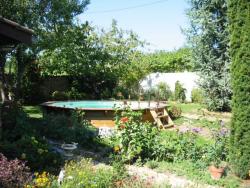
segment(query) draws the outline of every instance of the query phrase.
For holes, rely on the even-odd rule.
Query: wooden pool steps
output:
[[[167,110],[165,109],[151,109],[150,112],[157,126],[161,129],[166,129],[174,126],[174,124],[172,120],[167,112]]]

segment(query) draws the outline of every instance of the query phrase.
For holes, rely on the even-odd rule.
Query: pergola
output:
[[[0,93],[2,101],[6,101],[6,94],[4,89],[5,87],[5,82],[4,69],[6,58],[6,54],[13,50],[17,44],[24,43],[29,45],[32,44],[32,37],[34,33],[32,30],[17,23],[7,19],[0,16]]]
[[[0,99],[1,97],[3,103],[5,102],[6,98],[6,94],[5,89],[6,85],[5,80],[4,70],[6,59],[6,54],[8,53],[15,48],[17,44],[24,43],[29,45],[32,44],[32,37],[34,33],[32,30],[17,23],[7,19],[0,16]],[[2,106],[0,103],[0,140],[1,138],[2,118],[1,113],[2,115]]]

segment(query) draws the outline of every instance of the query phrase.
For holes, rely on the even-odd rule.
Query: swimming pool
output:
[[[113,101],[91,100],[93,101],[87,100],[83,100],[85,101],[51,101],[41,104],[46,113],[55,112],[59,112],[59,113],[63,112],[67,113],[75,109],[82,110],[85,112],[85,116],[91,123],[93,125],[96,127],[114,127],[114,115],[115,109],[117,109],[121,110],[127,107],[131,108],[133,110],[141,110],[143,113],[143,120],[146,121],[154,122],[154,119],[151,114],[150,111],[158,109],[165,109],[167,106],[167,104],[162,102],[144,101]]]

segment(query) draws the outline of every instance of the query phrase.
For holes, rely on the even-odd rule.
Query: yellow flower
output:
[[[120,148],[119,146],[115,146],[114,149],[115,152],[117,152],[121,149]]]

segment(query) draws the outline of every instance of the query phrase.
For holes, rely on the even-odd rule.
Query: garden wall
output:
[[[160,83],[162,82],[168,85],[173,93],[175,89],[175,85],[176,81],[179,81],[183,86],[186,90],[186,100],[190,102],[191,102],[191,92],[193,89],[198,87],[198,83],[199,77],[197,73],[193,72],[183,72],[181,73],[152,73],[147,76],[146,77],[146,78],[142,80],[140,84],[143,89],[143,90],[147,90],[151,89],[155,87]]]
[[[51,77],[46,77],[44,78],[41,86],[41,90],[42,94],[45,98],[49,98],[54,91],[65,91],[69,89],[70,87],[69,77],[65,76],[55,76]]]

